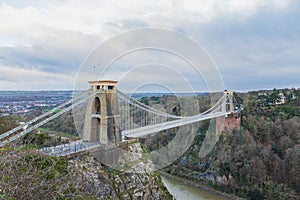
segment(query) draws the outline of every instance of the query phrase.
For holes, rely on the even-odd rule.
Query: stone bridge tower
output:
[[[229,91],[225,90],[224,92],[224,96],[226,96],[225,103],[223,104],[222,111],[233,113],[235,109],[234,106],[233,100],[234,96],[234,92],[233,91]]]
[[[103,81],[89,81],[90,86],[89,91],[91,93],[95,93],[94,97],[90,99],[87,105],[85,117],[83,137],[83,141],[90,142],[100,142],[101,144],[118,143],[121,141],[121,137],[119,127],[117,122],[118,122],[119,113],[117,93],[116,87],[117,81],[110,81],[107,80]]]
[[[224,130],[225,131],[227,131],[240,130],[241,118],[241,114],[239,109],[238,111],[235,107],[234,102],[234,92],[225,90],[224,93],[225,98],[223,103],[222,110],[224,112],[230,113],[225,116],[225,118],[217,118],[216,121],[216,133],[219,134]]]

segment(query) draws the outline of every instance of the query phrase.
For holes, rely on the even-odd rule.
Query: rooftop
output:
[[[96,81],[88,81],[90,85],[116,85],[118,81],[106,80],[100,80]]]

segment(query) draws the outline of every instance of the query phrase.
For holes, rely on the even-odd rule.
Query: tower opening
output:
[[[101,105],[99,97],[95,97],[94,104],[94,112],[92,113],[97,114],[101,114]]]
[[[108,85],[108,90],[113,90],[114,86]]]
[[[92,118],[91,132],[92,138],[93,136],[93,141],[99,141],[100,139],[100,122],[101,122],[100,118]]]

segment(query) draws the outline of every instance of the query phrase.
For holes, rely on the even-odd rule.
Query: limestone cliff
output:
[[[100,164],[92,155],[86,155],[70,160],[69,170],[74,174],[73,178],[77,184],[83,184],[87,191],[100,199],[173,199],[163,184],[159,174],[154,169],[152,162],[144,156],[142,147],[140,143],[133,143],[128,146],[131,153],[125,154],[122,161],[122,171],[117,170]],[[127,168],[129,172],[123,171]]]
[[[158,173],[154,172],[153,167],[150,160],[142,159],[140,161],[142,148],[139,143],[135,143],[130,147],[135,153],[136,157],[127,158],[134,160],[133,170],[131,173],[118,171],[103,165],[95,159],[92,155],[88,154],[75,157],[70,159],[59,157],[53,157],[39,153],[35,148],[13,147],[7,149],[4,155],[1,155],[0,164],[0,169],[1,173],[0,180],[0,199],[152,199],[174,199],[164,186]]]

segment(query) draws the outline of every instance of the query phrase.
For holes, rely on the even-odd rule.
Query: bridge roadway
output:
[[[135,138],[136,137],[140,137],[145,136],[149,134],[154,133],[173,128],[205,120],[209,119],[228,115],[231,112],[212,112],[214,113],[202,114],[198,115],[184,118],[177,120],[170,121],[153,125],[150,125],[143,127],[122,131],[122,139],[126,136]],[[52,148],[47,148],[44,152],[50,155],[61,156],[68,155],[79,151],[83,151],[96,147],[100,145],[98,142],[94,143],[85,143],[80,140],[79,142],[73,142],[63,145]],[[37,128],[43,125],[49,121],[66,112],[70,110],[73,107],[71,106],[64,109],[52,116],[39,123],[20,133],[19,133],[0,143],[0,147],[4,146],[7,142],[13,141],[19,138]],[[74,105],[80,104],[83,100],[78,102]]]
[[[134,129],[128,131],[124,131],[122,132],[122,136],[135,137],[140,137],[153,133],[165,130],[172,128],[181,126],[193,123],[200,121],[223,116],[230,114],[230,112],[225,113],[223,112],[214,112],[216,113],[211,113],[203,115],[198,115],[185,118],[178,120],[171,121],[158,124],[154,125],[151,125]],[[101,146],[102,145],[98,142],[84,142],[81,140],[77,140],[79,141],[75,141],[65,144],[54,147],[50,147],[42,149],[41,150],[41,151],[47,154],[54,156],[64,156],[96,148]]]
[[[84,142],[81,140],[76,140],[78,141],[73,141],[69,143],[64,144],[52,147],[48,147],[38,150],[49,155],[54,156],[64,156],[69,155],[80,152],[92,149],[98,147],[100,147],[100,143],[98,142]]]
[[[128,130],[122,131],[122,136],[133,137],[141,137],[149,134],[154,133],[165,130],[181,126],[197,122],[218,117],[225,116],[231,113],[232,112],[212,112],[214,113],[202,114],[198,115],[184,118],[177,120],[170,121],[162,123],[147,126]]]

